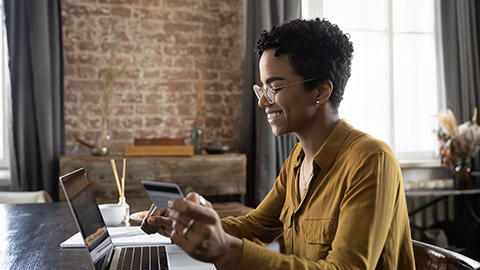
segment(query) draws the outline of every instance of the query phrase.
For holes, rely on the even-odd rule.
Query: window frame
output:
[[[389,140],[387,142],[395,152],[401,165],[406,165],[410,166],[419,165],[440,166],[440,162],[438,158],[438,149],[433,149],[430,151],[406,152],[398,152],[395,148],[395,115],[394,98],[395,90],[394,85],[395,81],[394,74],[394,33],[412,33],[416,34],[419,32],[396,32],[393,28],[393,0],[384,0],[386,5],[388,20],[384,32],[387,38],[388,64],[388,72],[389,76],[388,80],[389,112],[389,125],[387,133]],[[439,111],[446,109],[446,101],[444,75],[441,35],[440,6],[438,0],[433,0],[434,4],[434,13],[435,19],[433,36],[435,41],[435,49],[437,81],[437,106]],[[324,0],[302,0],[302,18],[306,19],[319,17],[324,18],[324,10],[323,8]],[[375,31],[359,28],[360,31]]]

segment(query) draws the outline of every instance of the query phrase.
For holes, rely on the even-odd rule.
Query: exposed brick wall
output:
[[[244,16],[242,0],[62,0],[62,18],[65,70],[65,102],[66,154],[88,153],[88,149],[78,144],[74,138],[81,138],[93,143],[99,139],[101,128],[101,114],[100,103],[102,92],[99,75],[108,68],[112,52],[115,56],[117,69],[121,69],[122,63],[128,62],[124,72],[115,83],[109,119],[109,126],[113,138],[112,153],[121,154],[125,145],[133,144],[134,138],[189,138],[195,119],[198,80],[202,77],[206,79],[203,111],[198,121],[203,131],[204,145],[214,140],[220,140],[236,150],[240,120],[244,57]]]

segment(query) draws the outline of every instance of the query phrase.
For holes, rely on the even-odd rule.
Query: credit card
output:
[[[174,199],[179,199],[177,198],[183,199],[184,197],[179,186],[174,183],[159,182],[147,181],[141,181],[148,195],[154,204],[159,208],[168,208],[168,201]]]

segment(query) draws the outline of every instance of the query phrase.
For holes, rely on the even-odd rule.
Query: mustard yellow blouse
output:
[[[226,217],[221,222],[226,232],[244,240],[244,246],[238,269],[415,269],[409,222],[401,172],[396,157],[388,145],[352,127],[345,120],[340,120],[326,141],[314,156],[314,176],[303,198],[299,198],[298,184],[299,170],[304,154],[300,144],[296,145],[287,159],[271,191],[256,209],[242,217]],[[277,253],[260,246],[270,243],[284,234],[286,254]]]

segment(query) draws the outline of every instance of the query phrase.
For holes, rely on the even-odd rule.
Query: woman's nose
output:
[[[257,103],[259,107],[263,108],[267,107],[271,105],[270,103],[265,96],[265,94],[262,94],[261,98],[260,99],[259,98]]]

